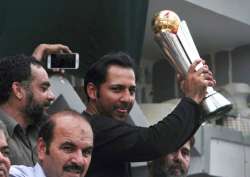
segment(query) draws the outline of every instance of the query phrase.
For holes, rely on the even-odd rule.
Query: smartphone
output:
[[[50,69],[78,69],[79,67],[79,54],[77,53],[62,53],[58,54],[54,54],[48,55],[47,60],[47,68]]]

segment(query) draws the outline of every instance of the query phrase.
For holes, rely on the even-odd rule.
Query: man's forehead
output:
[[[131,73],[133,73],[135,76],[135,73],[133,69],[134,68],[119,66],[121,65],[111,65],[107,68],[107,72],[106,77],[107,77],[112,73],[113,74],[117,74],[117,72],[121,71],[125,71]]]
[[[46,81],[47,83],[48,81],[48,75],[46,71],[42,66],[36,65],[31,64],[31,74],[32,80],[38,80],[42,82]]]
[[[126,81],[124,80],[132,82],[131,81],[135,84],[135,79],[136,81],[135,74],[132,68],[127,68],[116,66],[112,66],[107,72],[105,79],[105,82],[117,82],[124,83],[124,81]]]
[[[90,126],[88,122],[81,117],[80,116],[76,116],[68,115],[58,114],[57,116],[53,117],[54,120],[52,121],[55,121],[55,128],[58,132],[59,131],[69,132],[73,134],[77,131],[76,130],[83,132],[81,133],[84,134],[87,132],[92,132],[91,126]],[[72,130],[75,130],[73,133]]]
[[[77,128],[75,129],[64,128],[60,130],[60,128],[54,132],[54,136],[53,141],[62,145],[67,145],[71,146],[80,147],[93,146],[93,134],[91,131],[84,129],[84,131],[78,131]]]

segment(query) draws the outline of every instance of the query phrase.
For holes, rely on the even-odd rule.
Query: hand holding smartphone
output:
[[[78,69],[79,67],[79,54],[77,53],[58,53],[56,54],[52,54],[48,55],[47,60],[47,68],[50,69]]]

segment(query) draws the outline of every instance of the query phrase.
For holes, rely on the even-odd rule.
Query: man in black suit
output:
[[[203,121],[201,115],[201,109],[199,104],[203,99],[206,93],[206,87],[216,85],[212,74],[203,60],[198,60],[191,66],[185,79],[181,80],[181,86],[184,96],[174,110],[160,122],[148,128],[144,128],[130,125],[126,123],[127,118],[135,100],[136,80],[133,61],[127,54],[119,52],[104,56],[90,67],[86,74],[84,86],[88,100],[87,109],[83,114],[88,115],[94,132],[94,142],[95,146],[93,152],[92,161],[87,176],[90,177],[126,177],[131,176],[129,162],[142,161],[147,161],[155,159],[161,156],[175,151],[185,143],[195,132]],[[205,65],[197,71],[194,69],[201,62]]]

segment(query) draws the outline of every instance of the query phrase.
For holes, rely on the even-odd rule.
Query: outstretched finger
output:
[[[57,50],[60,50],[61,53],[72,53],[72,52],[69,47],[61,44],[57,44]]]

